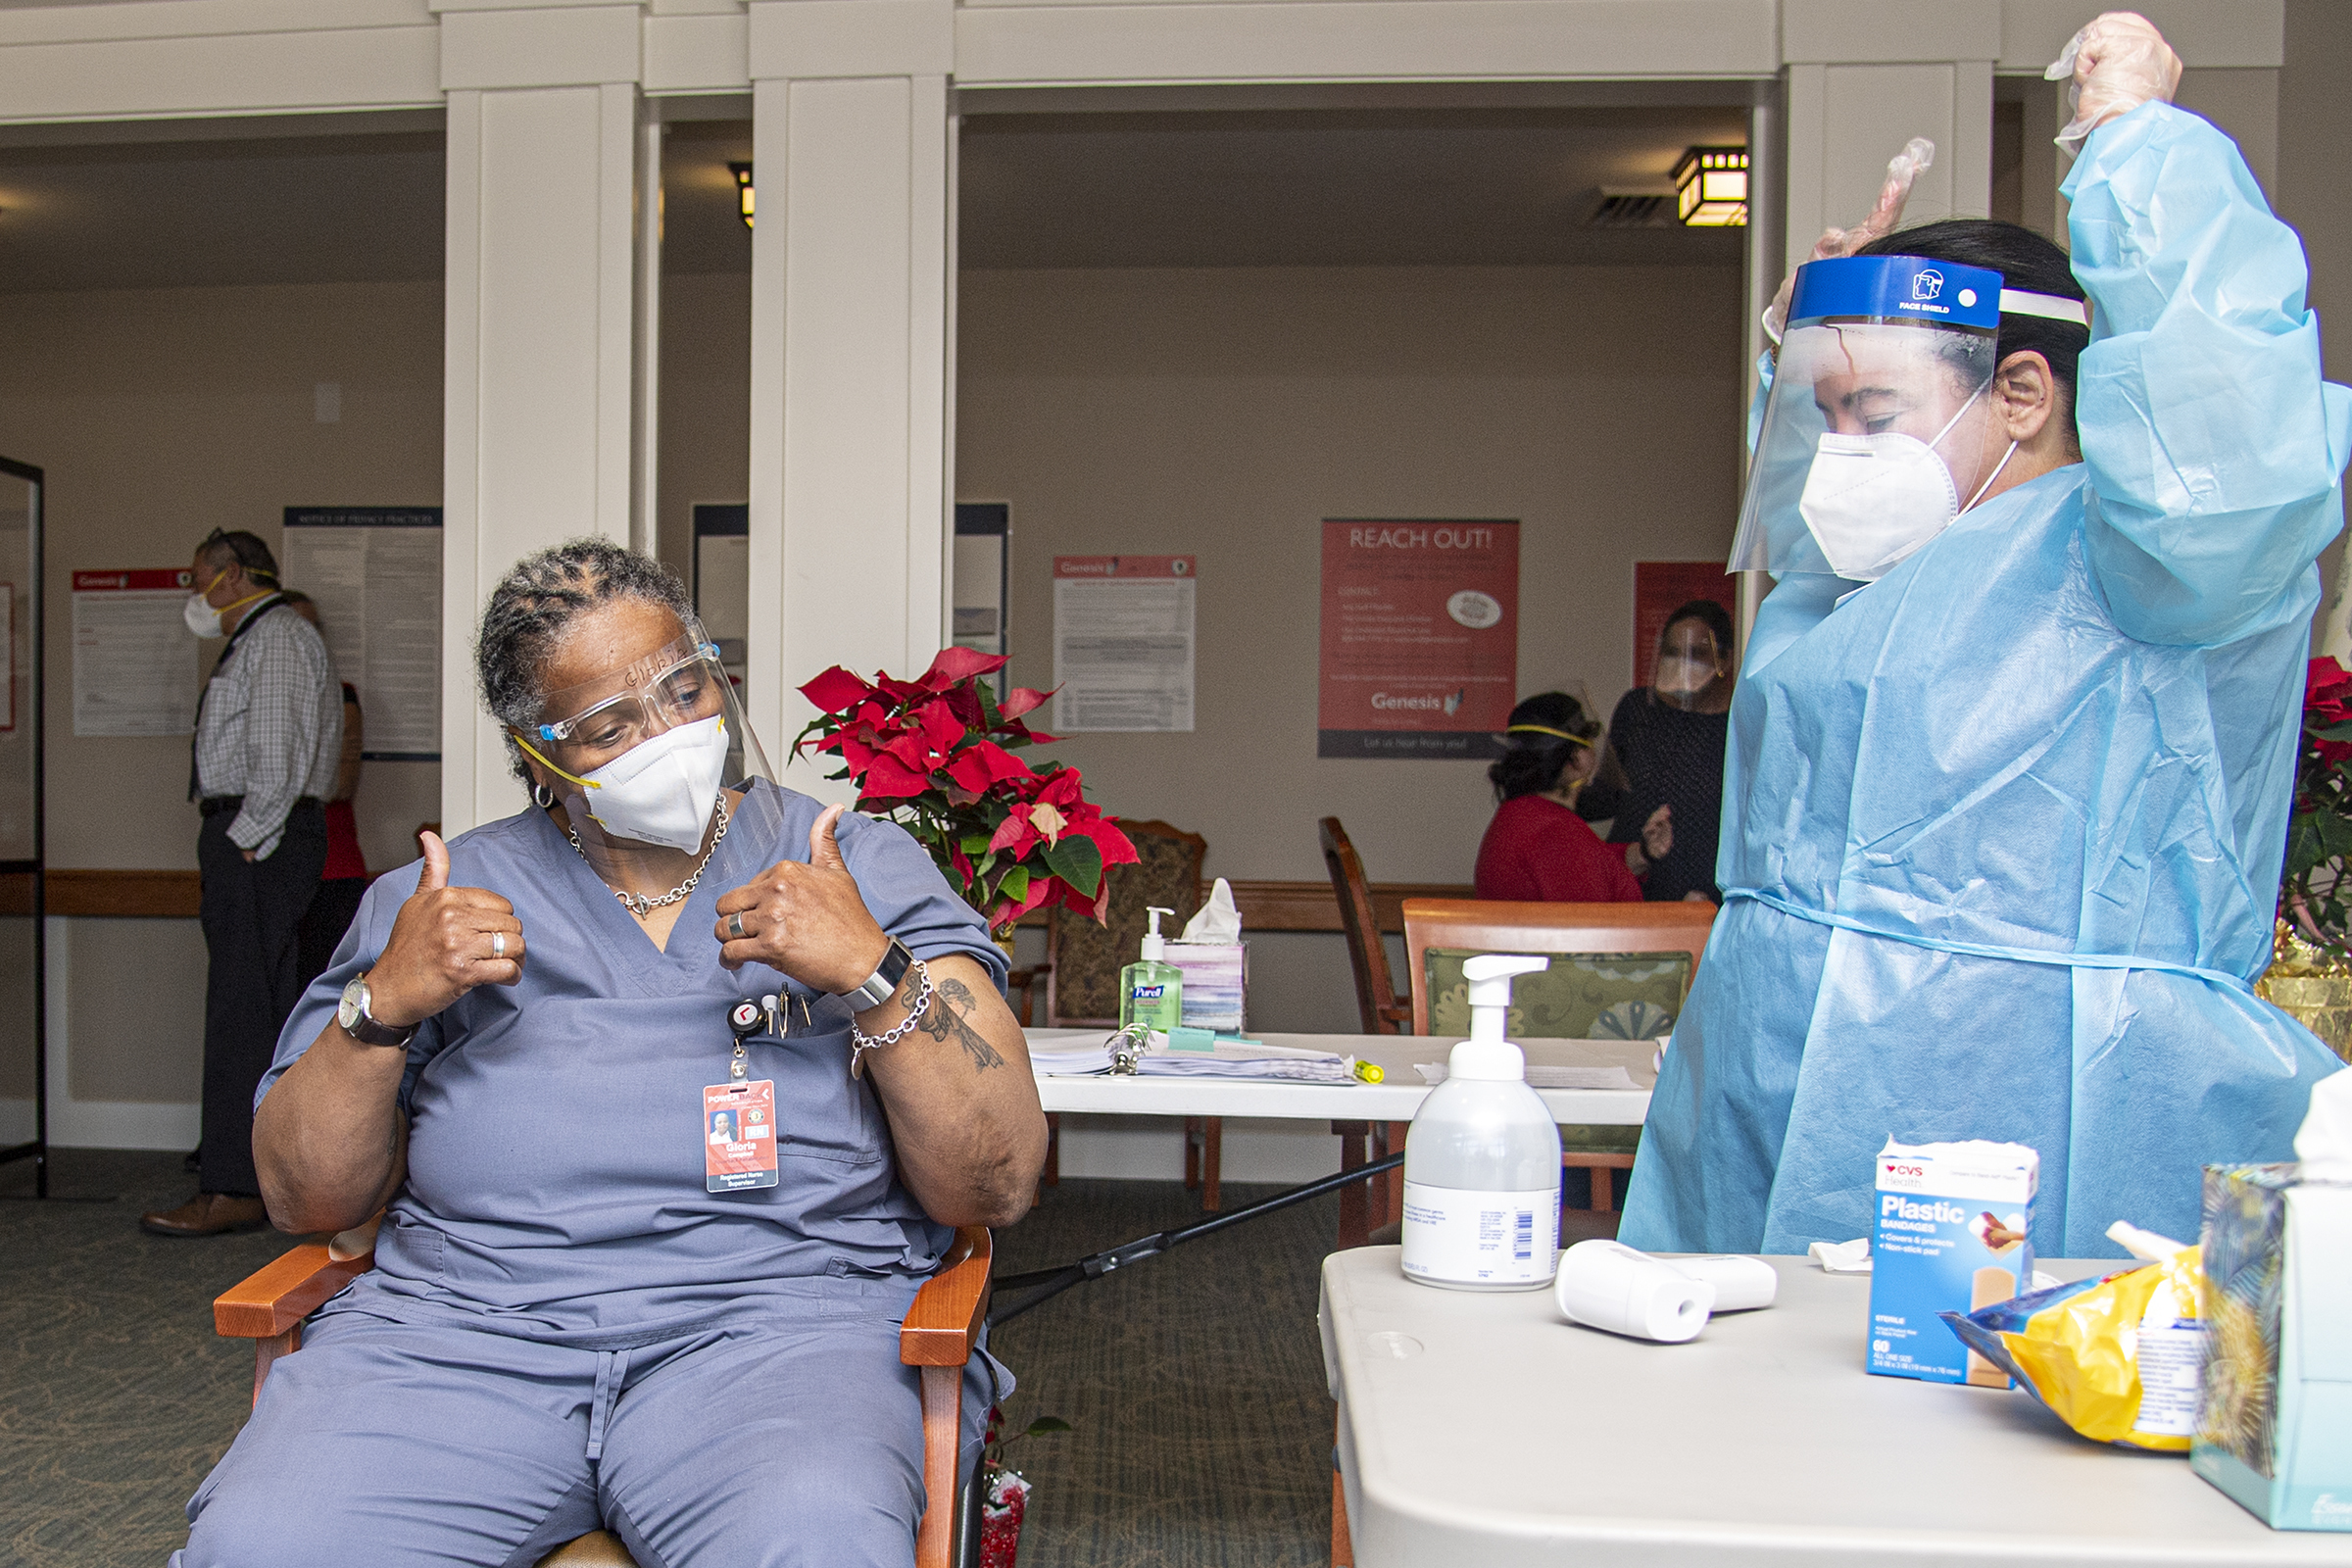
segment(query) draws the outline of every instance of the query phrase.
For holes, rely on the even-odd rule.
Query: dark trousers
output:
[[[319,883],[327,850],[323,809],[311,803],[293,808],[276,850],[268,858],[250,863],[226,835],[235,813],[226,810],[205,818],[200,832],[201,918],[209,953],[203,1083],[201,1191],[238,1196],[260,1196],[251,1144],[255,1092],[274,1054],[280,1030],[302,993],[297,929]]]
[[[357,913],[370,880],[365,877],[327,879],[320,883],[300,923],[298,934],[299,986],[304,990],[332,963],[335,953]]]

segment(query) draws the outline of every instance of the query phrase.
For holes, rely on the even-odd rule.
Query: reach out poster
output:
[[[1323,522],[1318,757],[1327,758],[1484,759],[1494,756],[1516,693],[1518,522],[1511,520],[1328,519]]]

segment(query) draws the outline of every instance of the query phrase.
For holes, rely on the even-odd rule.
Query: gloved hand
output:
[[[1872,213],[1852,229],[1828,228],[1815,244],[1810,261],[1849,256],[1892,230],[1899,221],[1918,174],[1933,165],[1936,145],[1926,137],[1913,137],[1888,164],[1886,175]],[[1785,331],[1793,285],[1793,271],[1783,279],[1772,303],[1764,314],[1763,326],[1767,337],[1777,346]]]
[[[2182,74],[2182,63],[2153,24],[2134,12],[2104,13],[2080,30],[2045,73],[2045,80],[2072,79],[2068,92],[2070,119],[2055,140],[2071,156],[2078,156],[2088,134],[2096,127],[2152,100],[2171,102]]]

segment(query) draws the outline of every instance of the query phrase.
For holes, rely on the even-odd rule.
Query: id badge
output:
[[[770,1187],[778,1184],[778,1156],[774,1118],[775,1093],[773,1080],[736,1081],[705,1088],[702,1124],[707,1163],[707,1190],[712,1193]]]

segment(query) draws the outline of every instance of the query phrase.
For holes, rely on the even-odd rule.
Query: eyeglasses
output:
[[[716,645],[688,638],[676,641],[638,661],[618,675],[624,689],[589,706],[566,718],[534,726],[529,732],[541,741],[571,742],[598,752],[629,749],[653,733],[711,716],[720,711],[724,678]],[[553,695],[557,700],[571,695],[568,691]]]

